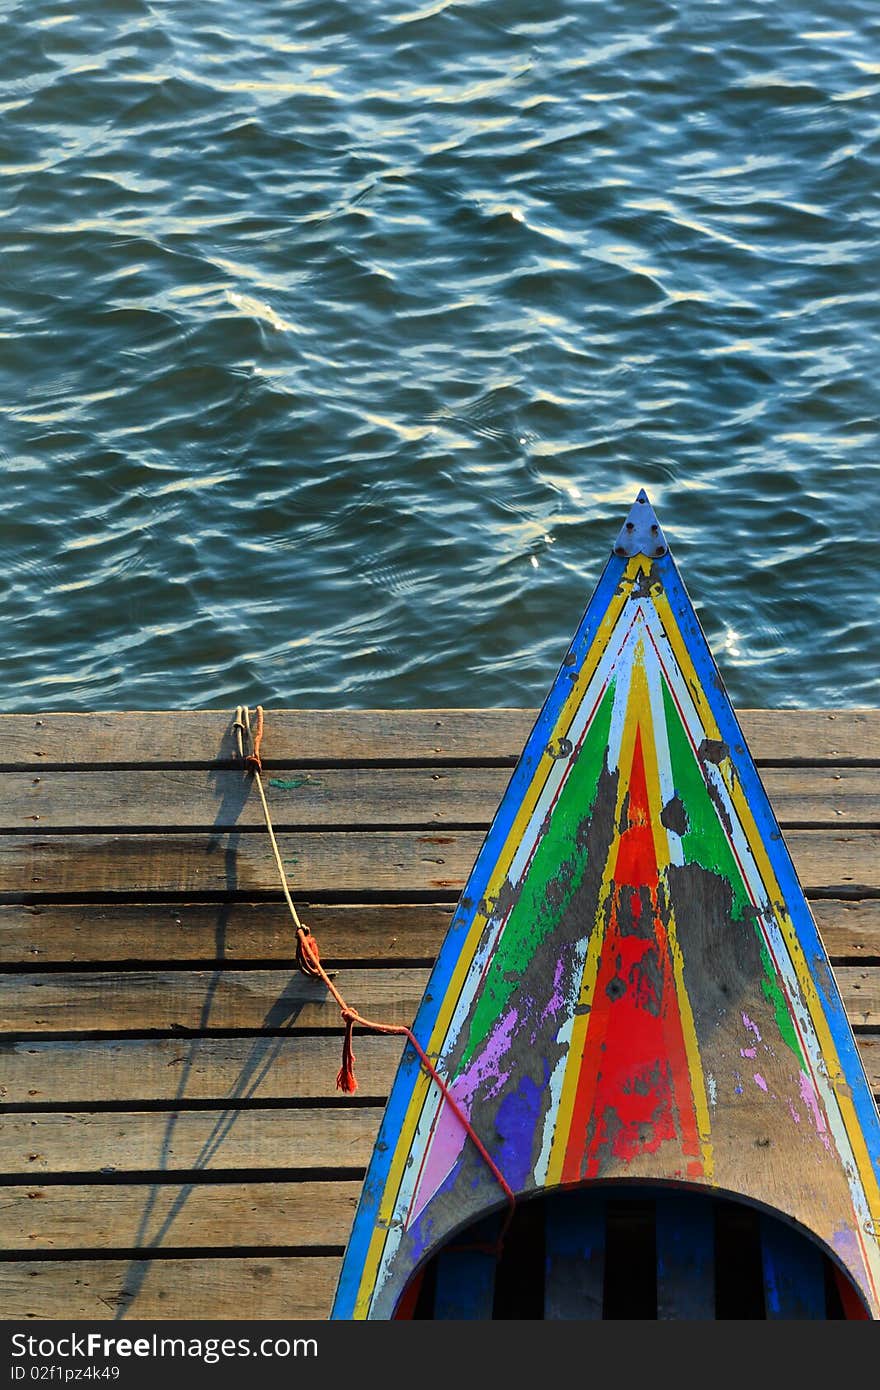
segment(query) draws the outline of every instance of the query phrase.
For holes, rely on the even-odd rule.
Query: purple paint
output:
[[[800,1124],[801,1117],[799,1112],[795,1108],[794,1104],[789,1098],[788,1104],[790,1113],[795,1123]]]
[[[742,1058],[755,1059],[757,1055],[757,1049],[753,1047],[748,1048],[740,1048],[740,1054]]]
[[[427,1250],[436,1244],[435,1227],[435,1220],[430,1210],[420,1217],[414,1216],[407,1230],[407,1235],[411,1242],[415,1258],[418,1259]],[[439,1191],[451,1191],[454,1187],[458,1177],[458,1166],[457,1164],[441,1185]]]
[[[549,1078],[549,1066],[545,1059],[543,1080],[537,1085],[531,1077],[523,1076],[516,1090],[503,1099],[496,1114],[495,1125],[501,1143],[493,1148],[493,1157],[509,1183],[516,1192],[526,1187],[534,1169],[534,1137],[542,1111]]]
[[[866,1272],[864,1259],[857,1234],[854,1229],[843,1223],[839,1223],[834,1229],[831,1240],[832,1247],[844,1263],[863,1285],[866,1280]]]
[[[557,1013],[566,1006],[566,1001],[561,988],[561,983],[566,963],[561,957],[557,962],[554,970],[553,987],[553,992],[547,1004],[540,1015],[539,1024],[544,1023],[548,1016]]]
[[[502,1071],[502,1060],[509,1051],[518,1018],[518,1010],[510,1008],[496,1023],[486,1038],[483,1047],[472,1059],[467,1068],[455,1077],[450,1086],[452,1093],[468,1114],[475,1094],[486,1082],[490,1083],[483,1094],[487,1100],[497,1095],[510,1078],[510,1071]]]
[[[756,1072],[753,1078],[758,1087],[766,1093],[768,1091],[768,1087],[766,1081],[760,1073]]]
[[[763,1041],[757,1025],[753,1022],[744,1011],[741,1015],[743,1023],[747,1029],[753,1033],[758,1042]]]
[[[815,1128],[826,1149],[830,1152],[831,1146],[827,1130],[826,1120],[821,1108],[816,1090],[806,1072],[800,1071],[800,1095],[812,1119]]]
[[[479,1088],[487,1100],[495,1097],[509,1080],[510,1072],[502,1071],[502,1060],[509,1050],[518,1015],[514,1008],[503,1015],[487,1038],[482,1051],[473,1058],[468,1068],[452,1081],[449,1090],[469,1120],[474,1098]],[[466,1131],[452,1108],[441,1101],[433,1132],[429,1140],[420,1177],[413,1195],[410,1220],[415,1220],[446,1179],[457,1162],[466,1141]]]

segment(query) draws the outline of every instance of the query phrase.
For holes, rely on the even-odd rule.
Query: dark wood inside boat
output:
[[[550,1319],[657,1320],[837,1320],[866,1317],[859,1295],[832,1257],[806,1235],[779,1217],[729,1197],[658,1186],[611,1184],[535,1197],[518,1205],[499,1252],[490,1249],[499,1229],[499,1220],[484,1220],[460,1231],[449,1245],[429,1259],[403,1296],[397,1316],[429,1320],[486,1317],[496,1320]],[[580,1231],[583,1248],[571,1258]]]

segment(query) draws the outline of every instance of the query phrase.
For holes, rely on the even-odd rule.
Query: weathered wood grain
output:
[[[250,774],[230,769],[110,770],[99,771],[5,772],[0,807],[0,829],[196,829],[205,831],[264,827],[264,813]],[[352,826],[356,828],[489,825],[511,776],[509,767],[385,768],[351,766],[326,769],[281,769],[263,776],[275,828]],[[841,825],[880,823],[880,767],[838,767],[832,766],[766,768],[762,778],[780,824]]]
[[[212,1029],[271,1030],[340,1030],[340,1009],[323,983],[294,970],[227,970],[177,971],[16,974],[0,977],[0,1033],[32,1032],[73,1033],[88,1031],[186,1031],[202,1033]],[[377,969],[345,968],[333,981],[352,1005],[369,1017],[392,1023],[410,1024],[418,1008],[429,974],[425,968],[392,967]]]
[[[13,1185],[0,1187],[0,1251],[13,1252],[96,1250],[121,1251],[229,1247],[231,1239],[240,1248],[298,1248],[343,1246],[348,1237],[361,1185],[360,1181],[305,1181],[300,1182],[145,1183],[101,1185]]]
[[[0,1043],[0,1101],[6,1108],[39,1105],[65,1109],[88,1105],[156,1103],[181,1108],[192,1102],[213,1102],[226,1107],[251,1102],[335,1100],[344,1108],[351,1105],[335,1088],[341,1057],[341,1036],[253,1036],[230,1038],[197,1038],[30,1041],[7,1040]],[[404,1045],[400,1037],[359,1036],[356,1041],[358,1100],[386,1098]],[[880,1051],[874,1053],[875,1069],[880,1086]]]
[[[118,904],[84,905],[53,904],[0,906],[0,964],[81,962],[244,961],[255,960],[292,962],[295,948],[294,927],[284,902],[238,903],[122,903]],[[314,905],[298,902],[301,919],[310,926],[325,960],[433,960],[450,922],[450,905]],[[880,905],[878,901],[877,946],[880,955]]]
[[[267,763],[366,761],[424,762],[436,759],[517,759],[537,715],[534,709],[313,710],[267,709],[262,754]],[[82,766],[101,764],[207,763],[233,758],[232,710],[106,713],[11,714],[0,716],[0,744],[6,766]],[[880,761],[880,710],[741,710],[737,714],[752,755],[759,761],[792,762]]]
[[[233,833],[210,836],[193,834],[0,835],[0,892],[9,895],[176,892],[180,894],[278,892],[278,874],[266,835]],[[294,893],[301,897],[331,889],[336,893],[458,894],[464,885],[484,838],[482,831],[457,831],[440,827],[435,831],[313,831],[278,835],[280,850]],[[801,882],[807,890],[863,897],[880,888],[880,830],[824,830],[790,830],[785,837]]]
[[[255,1036],[227,1038],[88,1039],[9,1041],[0,1046],[0,1100],[7,1109],[37,1105],[66,1110],[80,1106],[120,1104],[133,1108],[146,1102],[184,1110],[188,1104],[211,1102],[230,1108],[249,1102],[336,1100],[342,1109],[351,1104],[335,1089],[341,1054],[339,1035],[275,1037]],[[403,1048],[401,1038],[360,1035],[356,1037],[358,1100],[385,1101]],[[880,1095],[880,1033],[859,1033],[856,1039],[871,1088]]]
[[[234,769],[109,770],[51,771],[40,773],[13,771],[5,773],[0,828],[83,829],[89,826],[122,830],[132,828],[223,830],[265,827],[264,812],[250,773]],[[347,826],[362,828],[442,824],[489,824],[511,775],[510,767],[381,768],[352,766],[341,768],[282,768],[262,774],[275,828]],[[863,779],[852,783],[850,800],[855,804],[874,769],[836,769]],[[833,784],[843,797],[843,782]]]
[[[161,903],[123,901],[117,904],[0,905],[0,965],[203,962],[293,961],[293,925],[284,902]],[[317,905],[299,902],[300,917],[310,926],[325,961],[434,961],[450,921],[451,905],[374,904],[364,905]],[[813,900],[811,909],[828,953],[833,957],[880,957],[880,899],[844,900]]]
[[[381,1121],[381,1107],[350,1106],[326,1108],[217,1109],[119,1112],[7,1113],[0,1128],[0,1177],[19,1176],[27,1182],[39,1181],[41,1175],[69,1173],[164,1174],[248,1170],[294,1170],[366,1168]]]
[[[294,970],[208,970],[11,974],[0,977],[0,1033],[67,1033],[102,1031],[115,1034],[144,1031],[205,1033],[211,1030],[341,1030],[339,1007],[321,981],[313,980]],[[365,1016],[394,1024],[412,1024],[430,974],[426,968],[388,967],[366,968],[348,967],[338,970],[334,983],[349,1003]],[[834,971],[851,1024],[880,1028],[880,966],[837,966]]]
[[[271,1256],[227,1258],[220,1254],[199,1258],[82,1259],[13,1261],[0,1263],[0,1316],[10,1320],[55,1319],[82,1321],[196,1319],[232,1321],[279,1320],[289,1324],[284,1335],[298,1335],[295,1322],[328,1318],[342,1258],[335,1256]]]
[[[845,1006],[848,1019],[852,1026],[869,1027],[880,1027],[880,968],[868,968],[861,966],[836,966],[834,972]]]

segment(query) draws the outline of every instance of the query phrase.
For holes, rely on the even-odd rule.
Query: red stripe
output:
[[[666,1142],[678,1143],[682,1156],[681,1177],[697,1177],[703,1174],[695,1106],[669,944],[659,905],[659,872],[651,824],[641,730],[637,728],[628,783],[627,823],[619,836],[608,919],[585,1040],[562,1172],[563,1183],[602,1176],[610,1160],[630,1162],[641,1153],[654,1153]]]

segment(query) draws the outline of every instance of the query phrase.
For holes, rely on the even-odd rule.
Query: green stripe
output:
[[[577,845],[577,830],[593,808],[608,749],[614,689],[612,680],[604,696],[552,812],[550,826],[540,835],[519,895],[491,961],[470,1026],[467,1043],[459,1067],[466,1066],[517,988],[519,978],[544,940],[558,927],[587,867],[587,850]],[[564,896],[551,906],[546,898],[549,880],[561,878],[565,884]]]

